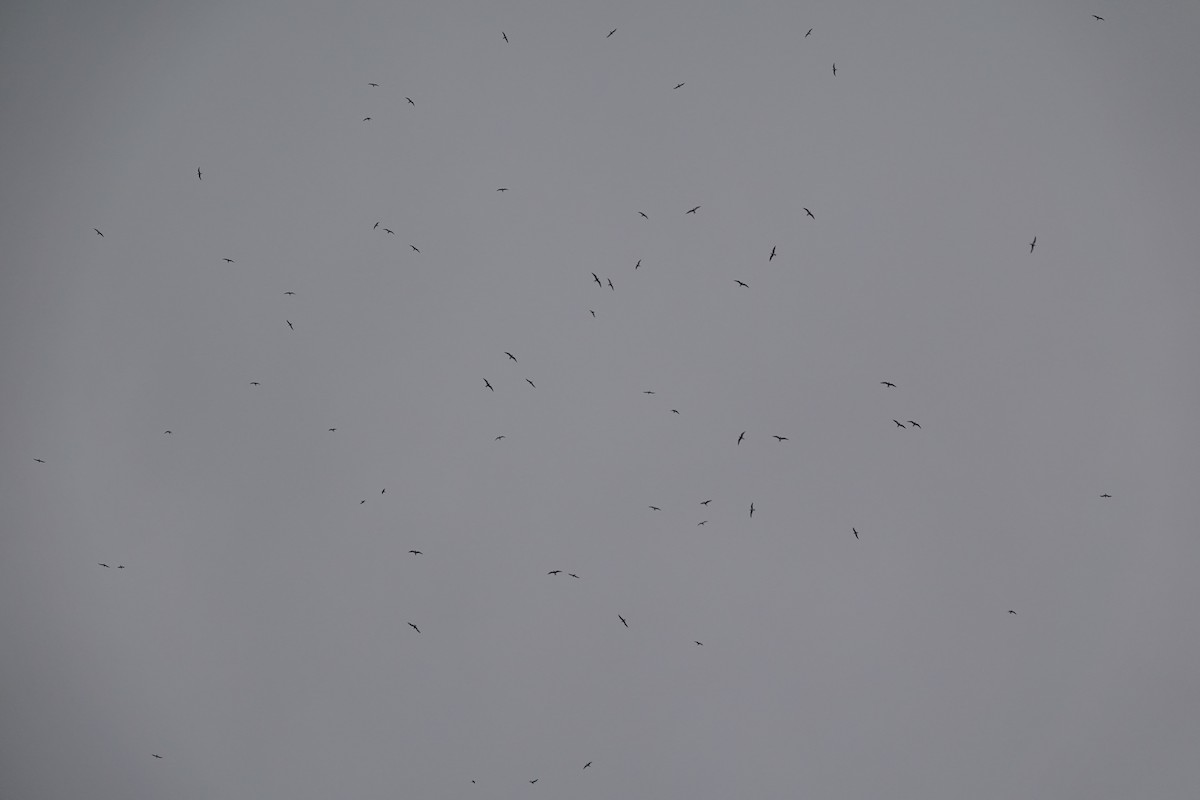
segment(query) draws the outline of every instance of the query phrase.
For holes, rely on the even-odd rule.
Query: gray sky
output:
[[[537,798],[1107,798],[1192,796],[1200,786],[1197,541],[1200,140],[1200,6],[1192,2],[704,2],[123,2],[8,2],[0,13],[0,106],[4,113],[0,296],[0,796],[18,798]]]

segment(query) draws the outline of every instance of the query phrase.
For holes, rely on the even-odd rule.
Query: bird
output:
[[[610,37],[615,33],[617,29],[613,29],[607,34],[606,38]]]
[[[595,283],[596,281],[597,285],[603,287],[602,283],[596,274],[597,273],[592,273]]]
[[[1105,493],[1099,496],[1102,498],[1110,498],[1113,496],[1109,495],[1111,494]]]
[[[893,419],[893,421],[898,427],[902,428],[906,428],[906,426],[902,423],[897,420]]]
[[[507,437],[504,435],[500,435],[496,437],[495,436],[495,441],[498,441]]]
[[[739,436],[737,442],[739,446],[741,442],[744,438],[746,431],[743,431]]]
[[[517,359],[511,352],[505,351],[506,356],[515,362],[517,362]]]
[[[671,409],[671,412],[678,415],[680,413],[678,409]]]
[[[881,381],[880,384],[890,388],[896,388],[896,384],[886,381]]]
[[[852,527],[852,532],[856,539],[860,538],[858,533],[856,529]]]
[[[502,187],[497,189],[498,192],[504,192],[508,191],[508,188],[506,187]]]
[[[748,288],[748,284],[742,281],[735,279],[735,283],[736,283],[745,288]]]
[[[699,504],[707,506],[710,502],[711,504],[711,498],[707,500],[703,501]]]
[[[704,520],[697,523],[697,526],[702,526],[706,524],[708,520]]]
[[[813,29],[811,27],[806,33],[804,38],[807,38],[813,31]]]
[[[574,573],[568,573],[569,576],[573,578],[580,579],[580,578],[581,577]]]
[[[768,259],[769,263],[776,255],[776,248],[777,247],[773,246],[770,254]]]
[[[628,628],[629,627],[627,622],[623,616],[619,615],[618,616],[619,618],[624,625],[624,626]]]
[[[640,211],[638,212],[643,218],[648,219],[648,215],[647,215],[643,212]]]
[[[703,643],[697,640],[693,640],[696,645],[699,646],[703,646]]]
[[[377,87],[380,85],[377,83],[369,83],[367,84],[371,87]]]
[[[152,754],[154,753],[150,754],[155,758],[159,759],[163,759],[163,756],[162,756],[158,754]]]
[[[835,77],[837,72],[836,67],[836,63],[834,63],[833,66],[833,74]]]
[[[611,278],[607,278],[607,283],[611,290],[615,291],[615,288],[612,283]]]
[[[170,430],[166,430],[165,429],[164,434],[172,434],[172,431]]]
[[[103,237],[104,235],[99,229],[95,228],[94,227],[94,231],[100,236]]]
[[[395,235],[394,231],[390,229],[384,228],[385,232],[392,235]]]
[[[589,767],[592,763],[593,762],[589,761],[583,767],[583,769],[585,769]]]
[[[294,330],[294,327],[290,320],[285,320],[287,323],[290,329]]]
[[[202,180],[202,174],[200,168],[197,168],[197,175],[199,180]]]
[[[363,121],[371,121],[372,119],[370,116],[363,118]]]
[[[411,106],[412,104],[415,108],[415,103],[411,98],[407,97],[406,96],[406,100]]]
[[[674,87],[672,88],[676,89],[680,88],[685,85],[685,84],[681,82]]]
[[[290,296],[294,296],[296,293],[293,291],[285,291],[284,294]]]
[[[561,573],[563,571],[555,569],[557,570],[554,570],[550,571],[546,574],[551,575],[556,575]]]
[[[335,427],[334,428],[330,428],[329,427],[328,432],[336,432],[337,428]]]
[[[494,389],[485,377],[484,382],[486,387],[490,390],[494,392]]]
[[[119,565],[118,564],[117,569],[123,569],[126,567],[123,565]]]
[[[417,625],[413,623],[409,622],[410,623],[406,623],[411,627],[418,633],[420,633],[420,631]]]
[[[806,215],[815,220],[815,215],[814,217],[813,213],[806,207],[802,209],[805,211]]]
[[[641,259],[640,259],[636,262],[635,266],[635,270],[639,268],[640,267]]]
[[[1016,613],[1015,610],[1011,610],[1011,609],[1007,612],[1012,615],[1016,615],[1017,611]]]
[[[360,500],[360,504],[365,504],[366,500],[364,499],[365,500]]]
[[[648,507],[650,508],[650,509],[655,511],[659,511],[662,510],[658,507],[652,505]]]
[[[1094,14],[1092,15],[1095,21],[1104,21],[1104,18]]]
[[[378,228],[380,224],[381,221],[378,221],[374,224],[373,229],[373,230]]]
[[[644,394],[652,395],[656,393],[655,392],[651,390],[644,390],[643,393]]]
[[[261,385],[260,383],[256,381],[253,381],[249,383],[253,386],[257,386]]]
[[[110,565],[104,563],[100,563],[97,565],[107,568],[111,568]]]
[[[227,263],[236,263],[233,259],[227,258],[223,258],[223,260]]]
[[[502,36],[505,42],[508,43],[509,40],[508,39],[505,32],[502,31]]]
[[[687,214],[695,214],[696,212],[701,206],[698,205],[685,212],[685,216]]]
[[[1030,251],[1032,255],[1032,253],[1036,244],[1037,239],[1036,234],[1030,244]]]
[[[755,508],[754,504],[752,503],[751,502],[749,510],[749,514],[750,518],[752,518]]]
[[[532,779],[534,780],[530,780],[529,783],[533,784],[537,783],[539,779]]]
[[[922,427],[916,422],[912,420],[908,420],[908,423],[914,427],[918,429]]]
[[[594,318],[596,316],[594,310],[589,309],[589,311]]]
[[[788,441],[788,437],[779,436],[777,435],[773,435],[773,438],[776,438],[779,442]]]
[[[415,550],[411,550],[407,552],[411,553],[409,554],[419,555],[423,554],[422,551]]]
[[[414,245],[410,244],[410,248],[414,251],[418,253],[422,252]]]
[[[533,383],[531,379],[526,378],[526,381],[532,386],[530,387],[536,388],[535,384]]]
[[[35,462],[40,463],[46,463],[45,461],[39,458],[34,458]]]

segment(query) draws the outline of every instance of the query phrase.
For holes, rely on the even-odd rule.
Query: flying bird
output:
[[[365,504],[365,499],[360,501],[360,504]]]
[[[852,532],[856,539],[860,538],[858,533],[856,529],[852,527]]]
[[[111,568],[110,565],[104,563],[100,563],[97,565],[107,568]]]
[[[414,550],[410,550],[409,553],[412,554],[419,555],[423,554],[422,551]]]
[[[1037,237],[1035,236],[1031,242],[1030,245],[1030,251],[1032,255],[1032,253],[1036,245]]]
[[[655,392],[651,390],[644,390],[643,393],[644,394],[652,395],[656,393]]]
[[[249,383],[251,384],[249,385],[255,386],[259,386],[260,384],[259,382],[253,381]]]
[[[371,87],[377,87],[380,85],[377,83],[369,83],[368,85]]]
[[[290,320],[285,320],[287,323],[290,329],[294,330],[294,327]]]
[[[677,415],[681,413],[677,410],[679,409],[671,409],[671,412]]]
[[[1104,18],[1094,14],[1092,15],[1095,21],[1104,21]]]
[[[743,431],[739,436],[737,442],[739,446],[741,442],[744,438],[746,431]]]
[[[635,270],[639,268],[640,267],[641,259],[639,259],[635,265]]]
[[[615,291],[615,288],[610,278],[607,279],[607,284],[608,284],[611,290]]]
[[[624,626],[628,628],[629,627],[624,617],[620,615],[618,615],[619,618],[624,625]]]
[[[496,437],[495,436],[495,441],[498,441],[507,437],[504,435],[500,435]]]
[[[1016,613],[1015,610],[1009,610],[1008,613],[1014,615],[1016,615],[1017,611]]]
[[[395,235],[394,231],[390,229],[384,228],[385,232],[392,235]]]
[[[105,235],[98,229],[94,227],[94,231],[99,235],[102,237]]]
[[[407,97],[405,98],[407,102],[415,107],[415,103],[411,98]]]
[[[535,384],[530,379],[526,378],[526,381],[532,386],[530,387],[536,388]]]
[[[158,754],[151,754],[154,758],[161,759],[164,757]]]
[[[378,221],[374,224],[373,229],[377,229],[379,227],[380,223],[380,221]]]
[[[807,38],[813,31],[813,29],[811,27],[806,33],[804,38]]]
[[[707,499],[709,500],[701,501],[700,505],[707,505],[711,503],[711,499]]]
[[[768,259],[769,263],[776,255],[776,248],[774,245]]]
[[[329,427],[328,432],[336,432],[337,428],[330,428]]]
[[[508,188],[506,187],[502,187],[497,189],[498,192],[504,192],[508,191]]]
[[[293,291],[285,291],[284,294],[294,296],[296,293]]]
[[[672,88],[676,89],[680,88],[686,84],[683,83],[679,83],[674,87]]]
[[[592,763],[593,762],[589,761],[583,767],[583,769],[585,769],[589,767]]]
[[[227,258],[223,258],[223,260],[227,263],[236,263],[233,259]]]
[[[410,244],[410,248],[414,251],[418,253],[422,252],[414,245]]]
[[[494,388],[491,385],[486,378],[484,380],[485,386],[494,392]]]
[[[535,779],[528,781],[532,784],[535,784],[539,779]]]
[[[602,288],[603,286],[602,282],[600,280],[594,271],[592,274],[595,282]]]
[[[906,427],[905,425],[897,420],[893,419],[893,421],[898,427],[902,428],[902,429]]]
[[[697,526],[702,526],[706,524],[708,520],[704,520],[697,523]]]
[[[373,119],[370,117],[367,117],[363,118],[363,121],[370,121]]]
[[[517,362],[517,359],[511,352],[505,351],[506,356],[508,357],[515,362]]]
[[[408,625],[414,629],[417,633],[420,633],[418,626],[413,623],[409,622]]]
[[[200,168],[197,168],[197,175],[199,180],[202,180],[202,174]]]
[[[779,442],[788,441],[788,437],[779,436],[777,435],[773,435],[773,438],[776,438]]]
[[[751,502],[749,510],[749,514],[750,518],[752,518],[755,508],[754,504],[752,503]]]
[[[748,284],[742,281],[735,279],[735,283],[736,283],[745,288],[748,288]]]
[[[640,211],[638,212],[643,218],[648,219],[648,215],[647,215],[643,212]]]
[[[617,29],[613,29],[607,34],[606,38],[610,37],[615,33]]]
[[[172,431],[170,430],[166,430],[165,429],[164,434],[172,434]]]
[[[881,381],[880,384],[890,388],[896,388],[896,384],[886,381]]]
[[[685,211],[685,215],[688,214],[695,214],[696,212],[701,206],[697,206],[692,208],[686,212]]]
[[[808,217],[813,218],[815,221],[815,217],[812,213],[808,208],[803,208],[803,209]]]
[[[589,309],[589,311],[594,318],[596,316],[594,310]]]
[[[835,77],[837,72],[836,67],[836,63],[834,63],[833,66],[833,74]]]
[[[652,505],[648,507],[650,508],[650,509],[655,511],[659,511],[662,510],[658,507]]]
[[[1111,498],[1112,496],[1110,494],[1106,493],[1099,496],[1102,498]]]
[[[554,570],[550,571],[546,574],[551,575],[556,575],[561,573],[563,571],[555,569],[557,570]]]
[[[581,577],[574,573],[568,573],[569,576],[573,578],[579,579]]]
[[[117,569],[123,569],[126,567],[123,565],[119,565],[118,564]]]
[[[694,643],[699,646],[703,646],[703,643],[697,640],[694,640]]]
[[[39,458],[34,458],[35,462],[40,463],[46,463],[45,461]]]
[[[914,427],[918,429],[922,427],[916,422],[912,420],[908,420],[907,422]]]
[[[508,39],[505,32],[502,31],[502,36],[505,42],[508,43],[509,40]]]

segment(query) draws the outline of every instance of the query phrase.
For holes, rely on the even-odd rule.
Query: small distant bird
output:
[[[1111,498],[1112,496],[1110,494],[1106,493],[1099,496],[1102,498]]]
[[[736,283],[745,288],[748,288],[748,284],[742,281],[735,279],[735,283]]]
[[[223,260],[227,263],[236,263],[233,259],[227,258],[223,258]]]
[[[896,384],[886,381],[881,381],[880,384],[890,388],[896,388]]]
[[[554,570],[550,571],[546,574],[551,575],[556,575],[561,573],[563,571],[555,569],[557,570]]]
[[[902,428],[902,429],[907,427],[902,423],[897,420],[893,419],[893,421],[898,427]]]
[[[685,211],[685,215],[688,214],[695,214],[696,212],[701,206],[697,206],[692,208],[686,212]]]
[[[508,357],[515,362],[517,362],[517,359],[511,352],[505,351],[506,356]]]
[[[834,63],[833,66],[833,75],[836,76],[837,72],[836,67],[836,63]]]
[[[607,34],[606,38],[610,37],[615,33],[617,29],[613,29]]]
[[[612,283],[611,278],[607,278],[607,283],[611,290],[615,291],[615,288]]]
[[[494,389],[488,380],[485,377],[484,382],[486,387],[490,390],[494,392]]]
[[[395,235],[394,231],[390,229],[384,228],[385,232],[392,235]]]
[[[589,767],[592,763],[593,762],[589,761],[583,767],[583,769],[585,769]]]
[[[373,229],[377,229],[379,226],[381,221],[378,221],[374,224]]]
[[[640,267],[641,259],[639,259],[635,265],[635,270],[639,268]]]
[[[1104,21],[1104,18],[1094,14],[1092,15],[1095,21]]]
[[[506,187],[502,187],[497,189],[498,192],[504,192],[508,191],[508,188]]]
[[[172,434],[172,431],[170,430],[166,430],[165,429],[164,434]]]
[[[739,436],[737,442],[739,446],[741,442],[744,438],[746,431],[743,431]]]
[[[413,623],[409,622],[408,625],[414,629],[417,633],[421,633],[417,625]]]
[[[336,432],[337,428],[330,428],[329,427],[328,432]]]
[[[294,330],[294,327],[290,320],[285,320],[287,323],[290,329]]]
[[[681,82],[672,88],[676,89],[680,88],[685,85],[685,84]]]
[[[1035,236],[1031,242],[1030,245],[1030,251],[1032,255],[1032,253],[1036,245],[1037,237]]]
[[[651,390],[644,390],[643,393],[644,394],[652,395],[656,393],[655,392]]]
[[[414,245],[410,244],[410,248],[414,251],[418,253],[422,252]]]
[[[94,227],[94,231],[99,235],[102,237],[105,235],[98,229]]]
[[[508,39],[505,32],[502,31],[502,36],[505,42],[508,43],[509,40]]]
[[[119,565],[118,564],[117,569],[123,569],[126,567],[123,565]]]
[[[502,439],[506,438],[506,435],[500,435],[496,437],[495,436],[495,441],[498,441]]]
[[[773,438],[776,438],[779,442],[788,441],[788,437],[779,436],[777,435],[773,435]]]
[[[39,458],[34,458],[35,462],[40,463],[46,463],[45,461]]]
[[[253,381],[249,383],[251,384],[249,385],[255,386],[259,386],[260,384],[259,382]]]
[[[912,426],[918,429],[922,427],[916,422],[912,420],[908,420],[907,422]]]
[[[769,263],[776,255],[776,248],[777,247],[773,246],[770,254],[768,259]]]
[[[296,293],[293,291],[285,291],[284,293],[285,295],[294,296]]]
[[[697,526],[701,526],[706,524],[708,520],[704,520],[697,523]]]
[[[539,779],[535,779],[528,781],[532,784],[535,784]]]
[[[852,532],[856,539],[860,538],[858,533],[856,529],[852,527]]]
[[[643,212],[640,211],[638,212],[643,218],[648,219],[648,215],[647,215]]]
[[[813,218],[815,221],[815,217],[812,213],[808,208],[803,208],[803,209],[808,217]]]
[[[594,310],[589,309],[589,311],[594,318],[596,316]]]
[[[412,554],[419,555],[423,554],[422,551],[414,550],[410,550],[409,553]]]
[[[200,168],[197,168],[197,175],[199,180],[202,180],[202,174]]]
[[[363,118],[363,121],[370,121],[373,119],[370,117],[367,117]]]
[[[603,286],[602,282],[600,280],[594,271],[592,274],[595,282],[602,288]]]
[[[806,33],[804,38],[807,38],[813,31],[813,29],[811,27]]]
[[[573,578],[579,579],[581,577],[574,573],[568,573],[569,576]]]
[[[411,106],[412,104],[415,108],[415,103],[411,98],[407,97],[406,96],[406,100]]]
[[[365,499],[360,501],[360,504],[365,504]]]
[[[618,615],[618,616],[620,620],[624,625],[624,626],[628,628],[629,627],[624,617],[620,615]]]
[[[701,501],[700,505],[709,505],[707,504],[711,503],[711,499],[707,499],[709,500]]]
[[[749,510],[749,514],[750,518],[752,518],[755,508],[754,504],[752,503],[751,502]]]
[[[1015,610],[1009,610],[1008,613],[1014,615],[1016,615],[1017,611],[1016,613]]]
[[[111,568],[110,565],[104,563],[100,563],[97,565],[99,565],[106,568]]]
[[[369,83],[368,85],[371,87],[377,87],[380,85],[377,83]]]
[[[526,378],[526,381],[532,386],[530,387],[536,388],[535,384],[533,383],[531,379]]]
[[[671,412],[678,415],[680,412],[677,410],[679,409],[671,409]]]
[[[158,759],[162,759],[164,757],[158,754],[150,754],[154,757]]]
[[[650,509],[655,511],[659,511],[662,510],[658,507],[652,505],[648,507],[650,508]]]
[[[694,640],[694,643],[699,646],[703,646],[703,643],[697,640]]]

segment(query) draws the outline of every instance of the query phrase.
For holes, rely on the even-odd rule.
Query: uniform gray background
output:
[[[1192,2],[452,2],[38,2],[6,2],[0,18],[0,102],[4,112],[0,303],[0,796],[15,798],[796,798],[1190,798],[1199,786],[1197,406],[1200,6]]]

